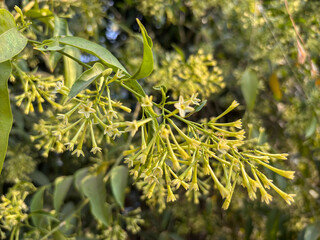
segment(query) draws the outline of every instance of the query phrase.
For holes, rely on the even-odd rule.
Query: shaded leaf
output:
[[[106,202],[106,190],[105,185],[103,181],[103,176],[101,175],[94,176],[90,175],[91,176],[86,176],[81,182],[81,188],[85,196],[88,197],[90,203],[91,211],[93,215],[97,220],[101,221],[104,225],[108,226],[110,225],[111,209]]]
[[[320,225],[319,223],[317,224],[313,224],[308,226],[305,230],[304,237],[303,239],[306,240],[315,240],[319,239],[320,235]]]
[[[45,187],[41,187],[33,196],[31,200],[30,209],[31,215],[32,213],[31,217],[33,224],[37,227],[41,227],[41,222],[45,217],[41,215],[37,214],[32,214],[43,209],[43,200],[44,192],[46,188]]]
[[[55,179],[54,186],[55,186],[53,196],[53,201],[54,209],[58,212],[60,209],[72,183],[73,177],[71,176],[63,177],[65,176],[61,176]]]
[[[241,78],[241,87],[242,93],[244,97],[249,111],[253,110],[257,93],[258,87],[258,79],[255,73],[251,70],[250,69],[246,69],[246,70],[244,73]]]
[[[305,132],[305,137],[308,138],[310,137],[315,133],[317,125],[317,119],[314,115],[309,123],[307,128]]]
[[[50,181],[46,175],[40,171],[37,170],[30,174],[31,179],[36,183],[36,184],[41,185],[41,186],[50,184]]]
[[[12,126],[13,120],[8,90],[8,80],[10,76],[12,68],[11,66],[11,62],[7,60],[7,62],[0,63],[0,118],[0,134],[1,132],[0,141],[0,175],[2,170],[2,169],[7,150],[9,136]]]
[[[207,100],[202,101],[196,108],[195,106],[195,111],[193,112],[197,112],[201,111],[201,110],[205,105],[207,102]]]
[[[111,184],[111,188],[116,201],[119,205],[120,207],[124,208],[125,193],[126,185],[127,187],[128,175],[128,168],[125,166],[116,166],[116,167],[112,169],[111,174],[111,180],[110,178]]]
[[[81,188],[81,182],[85,176],[86,177],[88,174],[88,168],[84,168],[80,169],[74,174],[75,178],[74,183],[76,188],[80,193],[84,194]]]
[[[90,85],[92,81],[93,81],[99,77],[104,70],[106,68],[100,63],[95,63],[92,68],[89,69],[82,73],[76,81],[72,86],[69,93],[69,98],[73,98],[74,97],[79,93]]]

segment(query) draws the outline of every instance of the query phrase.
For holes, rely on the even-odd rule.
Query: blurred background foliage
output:
[[[319,50],[320,22],[319,16],[320,2],[309,0],[290,0],[286,9],[284,1],[260,0],[202,0],[115,0],[37,0],[41,10],[34,9],[35,1],[24,0],[20,1],[8,0],[0,4],[11,11],[16,4],[23,10],[27,21],[33,22],[26,30],[27,37],[41,41],[52,36],[54,25],[53,13],[68,21],[70,33],[99,43],[111,51],[132,72],[139,65],[142,54],[136,18],[141,20],[154,42],[155,71],[142,83],[148,94],[153,93],[153,85],[164,85],[173,97],[189,95],[195,92],[207,100],[206,111],[192,115],[193,119],[208,119],[224,111],[234,99],[242,104],[237,110],[225,117],[228,122],[241,117],[249,139],[248,144],[267,144],[275,152],[285,152],[289,154],[288,161],[274,164],[296,171],[295,181],[288,182],[276,175],[270,177],[283,189],[296,193],[295,202],[290,206],[285,205],[278,197],[268,205],[256,201],[250,201],[244,190],[238,188],[227,211],[221,210],[222,200],[219,196],[200,196],[198,202],[181,196],[177,202],[165,206],[160,197],[154,201],[141,199],[141,188],[130,179],[126,189],[125,208],[118,213],[116,224],[107,228],[92,223],[93,217],[88,215],[89,207],[85,207],[79,216],[68,219],[62,230],[52,235],[53,239],[268,239],[319,239],[320,233],[320,126],[320,78],[317,68],[320,64]],[[59,177],[73,175],[77,169],[85,169],[89,166],[109,167],[115,160],[117,151],[110,150],[106,156],[76,158],[68,152],[58,153],[49,151],[45,154],[36,148],[29,136],[37,136],[37,123],[51,116],[51,112],[25,114],[25,109],[13,103],[18,101],[12,97],[14,124],[10,137],[8,152],[0,182],[0,192],[4,195],[0,209],[2,215],[15,212],[19,221],[26,218],[27,207],[15,208],[15,201],[24,201],[31,209],[38,193],[44,200],[42,214],[52,216],[46,223],[34,223],[39,228],[32,231],[21,228],[21,239],[38,239],[40,227],[59,225],[79,204],[81,197],[73,187],[69,190],[60,212],[54,212],[52,204]],[[36,69],[42,74],[41,78],[49,76],[48,61],[30,47],[24,50],[18,65],[26,72]],[[13,75],[9,84],[12,96],[18,96],[22,91]],[[2,239],[14,228],[15,222],[2,222]],[[81,59],[86,62],[95,61],[91,56],[81,55]],[[109,188],[106,195],[109,202],[115,202]],[[120,97],[130,102],[130,97],[119,90]],[[35,190],[29,185],[30,181],[41,190],[32,195]],[[3,205],[6,201],[13,206],[10,211]],[[288,14],[290,12],[296,25],[296,32]],[[59,79],[59,74],[50,77]],[[64,185],[69,181],[64,178]]]

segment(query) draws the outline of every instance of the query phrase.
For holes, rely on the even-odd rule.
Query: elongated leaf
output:
[[[74,83],[76,80],[80,75],[82,71],[82,66],[72,59],[64,55],[63,57],[64,67],[64,85],[70,88]],[[69,31],[68,24],[66,20],[58,17],[55,14],[54,19],[55,26],[54,31],[54,37],[67,36],[71,36],[71,33]],[[65,46],[64,51],[66,53],[75,58],[80,60],[80,56],[81,56],[80,50],[74,47],[69,46]],[[56,52],[50,52],[50,56],[49,61],[50,65],[55,68],[57,61],[61,58],[61,54]]]
[[[85,39],[77,37],[68,36],[63,38],[62,38],[58,41],[62,44],[69,45],[77,48],[83,51],[93,55],[97,57],[107,66],[111,68],[115,71],[119,69],[123,71],[123,72],[127,77],[131,76],[124,67],[108,50],[98,44],[97,44]],[[140,95],[145,96],[144,90],[136,80],[129,80],[124,83],[124,84],[132,89]],[[139,95],[135,97],[139,98]]]
[[[55,180],[54,185],[55,186],[53,196],[53,204],[56,211],[58,212],[60,209],[69,190],[70,187],[73,180],[73,177],[71,176],[66,177],[62,176],[60,177],[59,177]]]
[[[257,94],[258,86],[258,79],[256,75],[252,70],[248,69],[244,72],[244,73],[241,79],[241,87],[242,93],[244,97],[249,111],[253,110]]]
[[[59,42],[65,45],[69,45],[77,48],[83,51],[93,55],[97,57],[107,66],[111,68],[116,72],[118,69],[122,70],[125,75],[130,76],[130,75],[124,67],[112,53],[100,45],[85,39],[78,37],[69,36],[61,38],[60,38]]]
[[[3,62],[8,60],[20,53],[25,47],[27,43],[28,40],[16,29],[18,28],[11,28],[5,32],[0,35],[0,51],[1,53],[0,58],[0,62]]]
[[[72,86],[69,93],[69,98],[73,98],[74,97],[79,93],[90,85],[92,81],[93,81],[99,77],[101,73],[105,70],[105,67],[100,63],[95,63],[92,68],[89,69],[82,73],[76,81]]]
[[[12,28],[15,28],[16,26],[14,18],[10,12],[5,9],[0,9],[0,35],[8,30]]]
[[[9,134],[11,130],[13,121],[8,90],[8,80],[10,76],[12,68],[11,66],[11,62],[9,61],[5,61],[7,62],[0,63],[0,134],[1,132],[0,140],[0,175],[2,170],[3,164],[6,154],[8,144]]]
[[[117,166],[112,170],[111,175],[111,180],[110,178],[111,184],[111,188],[116,201],[119,205],[120,207],[124,208],[125,192],[126,186],[127,188],[128,172],[128,168],[125,166]]]
[[[82,70],[82,66],[75,61],[70,58],[66,56],[63,56],[64,65],[64,69],[65,83],[64,81],[65,86],[69,87],[70,88],[72,87],[76,80],[81,74]],[[70,46],[66,46],[64,50],[64,52],[77,59],[80,59],[81,54],[79,50],[76,48]]]
[[[102,175],[94,176],[91,175],[84,178],[81,183],[81,187],[84,194],[88,197],[90,204],[92,213],[97,220],[101,221],[104,225],[109,226],[110,224],[110,217],[111,215],[110,208],[106,202],[106,190]]]
[[[45,188],[46,187],[41,187],[33,196],[31,200],[30,209],[31,214],[31,218],[35,226],[40,227],[42,219],[46,218],[45,217],[40,215],[35,214],[33,215],[32,213],[42,210],[43,208],[43,199]]]
[[[317,119],[314,115],[309,123],[307,128],[305,132],[305,137],[308,138],[310,137],[315,133],[317,125]]]
[[[148,35],[146,30],[142,24],[139,19],[136,19],[138,24],[140,28],[143,39],[143,59],[141,64],[138,70],[134,75],[129,78],[134,79],[139,79],[144,78],[150,75],[153,70],[153,64],[154,66],[153,58],[152,47],[153,45],[152,40]]]
[[[57,15],[54,15],[54,22],[55,26],[53,35],[55,36],[53,37],[67,36],[68,30],[68,24],[66,20],[66,19],[59,18]]]

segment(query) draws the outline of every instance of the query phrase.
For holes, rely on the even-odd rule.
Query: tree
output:
[[[282,9],[278,3],[243,1],[238,5],[221,1],[147,1],[129,2],[83,1],[26,1],[11,12],[0,9],[1,71],[1,131],[6,138],[1,139],[1,160],[5,158],[2,182],[4,191],[0,208],[3,236],[30,239],[64,238],[105,239],[148,238],[154,234],[167,238],[212,238],[217,230],[233,222],[218,222],[216,213],[231,208],[229,213],[244,221],[252,221],[261,212],[270,214],[265,235],[270,239],[277,237],[277,227],[290,220],[276,212],[283,207],[280,202],[267,208],[273,197],[268,189],[272,189],[290,205],[294,195],[285,192],[286,184],[281,177],[293,179],[294,175],[283,162],[289,155],[277,153],[288,149],[287,142],[300,146],[305,143],[297,135],[284,142],[284,131],[291,136],[300,132],[289,132],[295,123],[289,123],[298,114],[290,115],[291,107],[299,109],[302,98],[290,84],[298,72],[292,70],[292,60],[277,49],[269,49],[279,38],[289,50],[298,55],[299,76],[311,76],[316,84],[318,74],[307,45],[288,19],[289,7]],[[306,139],[315,138],[317,124],[316,97],[307,92],[304,81],[299,84],[310,102],[311,122],[302,131]],[[245,233],[247,237],[260,237],[253,229],[263,228],[250,222]],[[276,34],[271,26],[270,13],[279,18],[277,25],[285,29]],[[243,110],[235,111],[239,104],[235,99],[239,99],[246,107],[244,118],[247,132],[242,127]],[[295,236],[302,227],[281,232],[282,236]],[[289,78],[287,88],[280,86],[279,73]],[[301,234],[317,233],[316,224],[308,227]],[[253,202],[248,203],[238,185],[242,185]],[[289,45],[295,29],[297,49]],[[162,219],[163,225],[151,227],[154,219]],[[231,227],[234,238],[241,236],[236,227]],[[306,19],[310,26],[315,25],[314,18]],[[293,96],[283,100],[283,91]],[[295,1],[302,10],[308,5]],[[252,203],[255,210],[241,207]],[[261,195],[262,206],[256,199],[259,191]],[[270,87],[267,91],[264,79],[268,80]],[[263,123],[267,126],[267,131],[258,126]],[[169,223],[175,220],[179,222],[176,227]],[[271,7],[285,11],[278,14]],[[267,134],[283,141],[273,141]],[[275,111],[279,119],[271,119]],[[246,211],[246,217],[236,211]],[[285,114],[279,110],[283,103]],[[281,128],[281,121],[289,124]],[[226,230],[222,229],[219,234],[224,235]],[[311,65],[305,64],[308,57]],[[274,124],[272,131],[268,124]],[[8,139],[13,121],[13,128]]]

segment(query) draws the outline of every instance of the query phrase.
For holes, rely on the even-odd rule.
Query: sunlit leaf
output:
[[[136,19],[138,24],[140,28],[143,39],[143,57],[142,62],[138,70],[134,75],[129,78],[134,79],[139,79],[144,78],[150,75],[153,70],[153,64],[154,64],[153,60],[152,47],[153,45],[152,40],[148,35],[147,31],[146,30],[142,24],[139,19]]]
[[[65,45],[69,45],[77,48],[83,51],[93,55],[97,57],[107,66],[111,68],[116,72],[118,69],[122,70],[125,75],[129,76],[129,74],[127,71],[121,64],[116,57],[114,57],[112,53],[105,48],[101,46],[100,45],[85,39],[78,37],[68,36],[66,37],[60,38],[59,42]]]
[[[124,166],[118,166],[114,168],[113,169],[111,173],[111,180],[110,178],[111,184],[111,188],[116,201],[119,205],[120,207],[124,208],[125,193],[126,185],[127,187],[128,173],[128,168]]]
[[[12,28],[7,31],[1,34],[0,37],[0,51],[1,53],[0,58],[0,62],[3,62],[8,60],[12,58],[18,54],[24,49],[26,45],[28,40],[16,29],[18,28]]]
[[[73,98],[74,97],[79,93],[90,85],[94,80],[98,78],[105,69],[105,66],[100,63],[95,63],[92,68],[89,69],[82,73],[76,81],[72,86],[69,93],[69,98]]]
[[[8,62],[4,62],[0,63],[0,118],[0,134],[1,132],[0,141],[0,175],[1,173],[4,161],[6,154],[8,144],[9,134],[11,130],[13,121],[8,90],[8,80],[10,76],[11,72],[11,61],[6,61]]]
[[[10,29],[16,27],[16,24],[14,19],[11,13],[5,9],[0,9],[0,35]]]
[[[4,9],[0,9],[0,62],[3,62],[9,60],[21,52],[25,47],[28,41],[18,30],[15,23],[14,19],[10,12]]]

